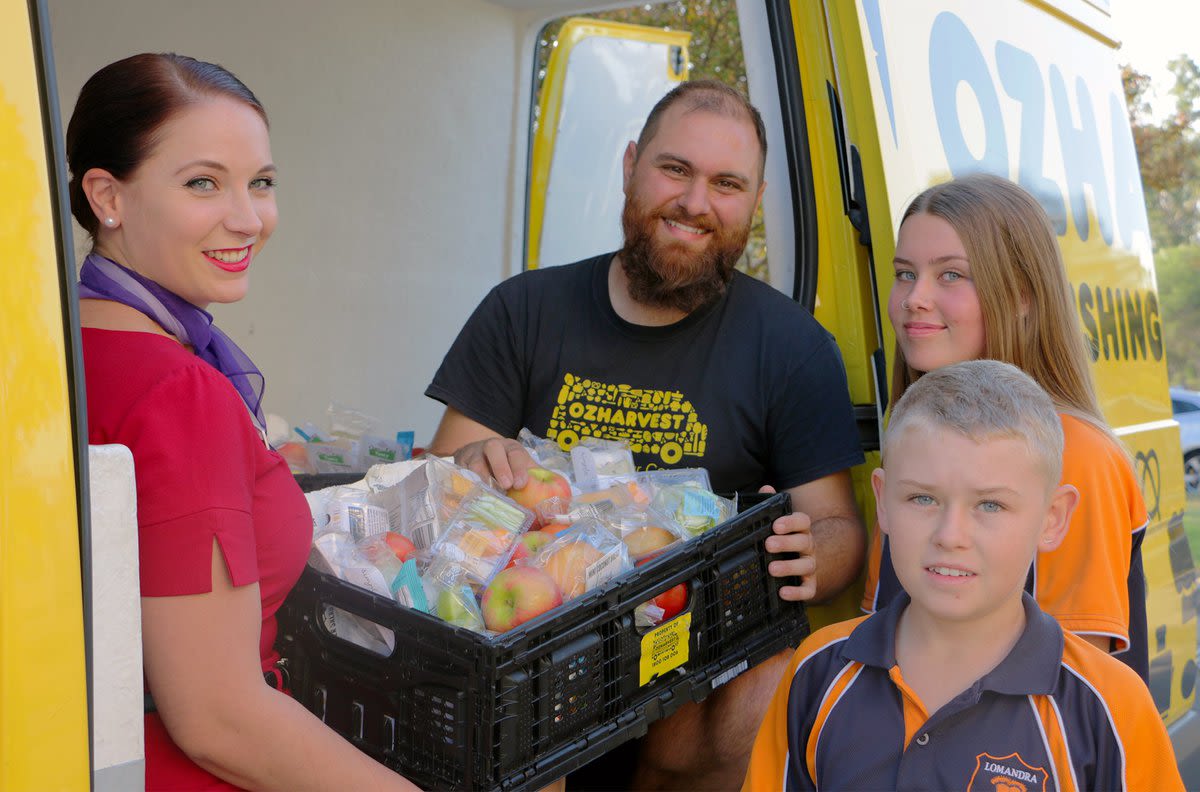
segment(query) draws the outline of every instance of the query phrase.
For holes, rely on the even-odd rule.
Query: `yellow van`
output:
[[[107,508],[128,493],[100,474],[123,469],[118,453],[88,448],[73,281],[77,257],[87,242],[69,223],[61,139],[78,87],[97,67],[132,52],[174,50],[225,63],[254,88],[272,116],[274,153],[281,170],[280,224],[244,303],[218,311],[218,319],[267,373],[269,409],[301,424],[337,399],[431,436],[441,409],[421,392],[464,319],[491,285],[529,266],[553,266],[615,247],[613,170],[646,105],[717,49],[702,49],[687,20],[717,4],[629,3],[681,12],[669,33],[589,17],[569,25],[562,20],[615,6],[613,0],[405,0],[352,6],[272,0],[180,4],[149,0],[0,0],[0,251],[8,281],[0,302],[0,790],[128,789],[141,774],[136,589],[109,590],[133,562],[108,527],[128,532],[130,508]],[[1196,784],[1200,723],[1193,710],[1196,675],[1196,573],[1181,519],[1185,505],[1177,425],[1171,417],[1153,260],[1107,0],[727,0],[722,36],[736,30],[745,68],[742,83],[763,113],[771,142],[760,242],[768,281],[806,306],[839,340],[869,459],[854,475],[864,509],[870,507],[866,483],[886,405],[893,336],[884,315],[897,220],[907,201],[925,186],[976,169],[1013,177],[1037,196],[1057,225],[1107,416],[1134,457],[1152,519],[1143,544],[1150,625],[1151,688],[1188,779]],[[682,459],[707,436],[681,402],[642,412],[671,420],[673,436],[630,434],[659,445],[664,465]],[[571,410],[604,409],[616,416],[632,394],[592,393],[583,384],[561,397],[563,432],[572,432]]]

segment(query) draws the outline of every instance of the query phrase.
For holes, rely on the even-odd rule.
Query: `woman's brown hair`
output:
[[[1077,416],[1108,432],[1107,425],[1100,410],[1089,362],[1090,354],[1075,308],[1060,249],[1046,213],[1033,196],[1009,180],[986,174],[974,174],[931,187],[920,194],[907,208],[900,223],[919,213],[939,217],[954,227],[967,255],[982,312],[985,340],[984,357],[1009,363],[1025,371],[1047,392],[1060,410]],[[906,390],[922,373],[908,365],[897,343],[891,402],[896,403]]]

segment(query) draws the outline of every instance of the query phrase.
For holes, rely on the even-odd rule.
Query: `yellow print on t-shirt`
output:
[[[565,450],[569,450],[584,437],[626,441],[634,453],[657,455],[666,465],[676,466],[685,455],[704,457],[708,428],[701,422],[690,401],[680,392],[637,388],[622,384],[610,384],[566,373],[545,434]]]

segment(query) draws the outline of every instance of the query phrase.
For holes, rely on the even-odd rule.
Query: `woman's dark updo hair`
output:
[[[164,124],[185,107],[209,97],[224,96],[240,101],[251,107],[267,122],[266,111],[250,89],[229,71],[218,65],[171,53],[145,53],[132,56],[105,66],[89,78],[82,88],[66,132],[66,154],[71,174],[69,189],[72,214],[83,228],[95,238],[100,225],[81,186],[82,176],[93,167],[106,170],[119,180],[127,179],[150,154],[158,140],[157,133]]]

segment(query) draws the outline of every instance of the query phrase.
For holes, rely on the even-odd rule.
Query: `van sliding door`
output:
[[[68,273],[62,264],[65,234],[58,211],[55,146],[60,132],[53,112],[56,107],[40,4],[19,0],[0,0],[0,215],[0,251],[9,288],[0,290],[0,603],[0,789],[89,789],[89,712],[80,549],[82,516],[76,482],[81,470],[72,415],[77,383],[72,353]]]

